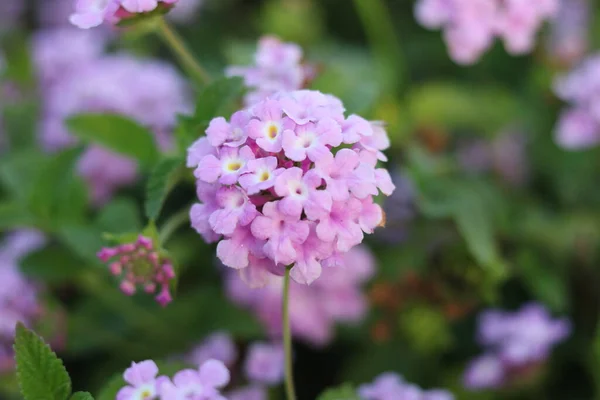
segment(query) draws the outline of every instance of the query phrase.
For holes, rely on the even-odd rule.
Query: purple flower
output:
[[[152,129],[158,144],[165,149],[170,146],[170,133],[176,122],[175,114],[189,110],[186,83],[172,66],[155,61],[144,61],[125,55],[101,55],[106,39],[93,32],[62,28],[37,36],[33,44],[33,54],[42,84],[43,115],[40,130],[40,140],[46,151],[55,151],[75,145],[78,141],[68,131],[63,121],[75,114],[87,112],[107,112],[125,115]],[[116,190],[133,182],[137,177],[136,164],[125,157],[95,147],[85,152],[78,166],[80,175],[84,176],[89,186],[93,203],[99,205],[108,200]]]
[[[356,199],[350,199],[345,202],[334,201],[331,210],[329,214],[321,218],[316,228],[317,235],[322,241],[335,243],[337,250],[343,252],[347,251],[354,246],[362,242],[364,236],[358,221],[362,207],[361,202]]]
[[[297,255],[293,244],[302,244],[306,239],[310,229],[307,221],[298,221],[298,218],[291,217],[282,213],[278,209],[278,202],[271,202],[264,205],[262,213],[263,215],[256,217],[251,227],[252,234],[257,238],[262,240],[266,240],[264,247],[264,252],[276,263],[287,265],[292,264]]]
[[[124,372],[123,376],[128,385],[119,390],[116,397],[116,400],[127,400],[150,399],[155,399],[158,394],[159,379],[157,381],[158,368],[154,361],[147,360],[138,363],[132,362],[131,367]]]
[[[253,385],[234,390],[227,393],[227,398],[230,400],[268,400],[268,394],[267,389],[259,385]]]
[[[74,25],[80,28],[87,29],[98,26],[104,23],[115,24],[121,20],[128,18],[135,14],[142,13],[146,13],[154,10],[161,4],[169,6],[169,5],[177,2],[177,0],[75,0],[75,13],[71,15],[69,20]]]
[[[258,342],[251,345],[248,352],[245,364],[245,371],[247,378],[254,382],[258,382],[270,385],[274,385],[282,382],[284,375],[284,354],[283,347],[278,344],[271,344]]]
[[[251,109],[255,118],[248,122],[247,130],[250,137],[255,140],[257,145],[264,150],[270,152],[277,152],[281,151],[283,137],[282,133],[286,127],[293,129],[296,125],[288,118],[283,118],[283,112],[278,101],[267,99],[263,102],[261,102]]]
[[[225,147],[220,150],[218,156],[210,154],[205,156],[200,162],[195,172],[197,178],[205,182],[212,183],[218,180],[220,184],[228,185],[235,184],[239,176],[246,171],[246,163],[250,160],[255,159],[254,154],[248,145],[239,149],[235,148]]]
[[[367,247],[358,246],[346,253],[340,253],[337,257],[339,262],[333,267],[330,262],[323,261],[324,266],[321,277],[308,286],[292,282],[290,289],[290,317],[293,336],[315,345],[326,345],[332,338],[336,322],[354,323],[362,320],[367,312],[367,301],[361,290],[361,286],[370,279],[375,270],[375,259]],[[282,278],[274,275],[260,288],[251,290],[236,273],[227,273],[227,295],[235,302],[252,310],[263,323],[272,338],[279,338],[281,334],[281,314]],[[312,244],[314,238],[311,234],[305,243]],[[313,244],[323,243],[319,241]]]
[[[189,369],[180,371],[175,374],[172,381],[166,380],[160,384],[159,391],[161,399],[165,400],[169,399],[178,400],[192,399],[211,400],[227,400],[220,393],[220,389],[228,384],[230,379],[230,375],[229,371],[221,361],[211,359],[203,363],[200,367],[198,371]]]
[[[21,322],[29,326],[35,324],[42,315],[42,307],[39,301],[39,288],[21,274],[18,267],[18,262],[29,253],[38,249],[44,245],[46,241],[43,235],[37,231],[27,230],[21,230],[7,235],[0,247],[0,373],[14,368],[14,355],[12,347],[14,340],[16,322]]]
[[[187,361],[195,365],[200,366],[210,359],[214,359],[222,362],[228,366],[232,366],[235,362],[237,358],[237,350],[234,342],[230,334],[226,332],[215,332],[205,339],[202,344],[192,350],[186,358]]]
[[[335,147],[340,145],[342,141],[341,127],[337,122],[332,119],[322,119],[316,124],[311,123],[298,127],[294,130],[289,129],[283,132],[283,146],[286,156],[293,161],[302,161],[307,157],[313,162],[325,158],[331,153],[328,146]]]
[[[239,147],[245,143],[248,135],[248,132],[244,129],[250,120],[250,114],[245,111],[240,111],[233,114],[231,118],[231,123],[228,123],[223,117],[218,117],[212,120],[206,131],[207,137],[210,144],[215,147],[223,145],[231,147]]]
[[[216,193],[216,202],[219,208],[210,215],[209,220],[210,225],[214,232],[218,234],[229,235],[233,234],[237,225],[246,226],[252,222],[258,213],[254,204],[249,200],[244,192],[235,186],[229,187],[221,187]]]
[[[463,383],[465,387],[472,390],[476,390],[500,387],[504,381],[506,372],[505,367],[501,360],[495,354],[486,354],[476,358],[470,362],[463,376]]]
[[[331,210],[332,202],[330,193],[325,190],[318,190],[322,183],[322,179],[316,171],[308,171],[303,177],[303,171],[299,168],[293,167],[280,173],[277,178],[275,184],[275,192],[284,198],[279,203],[279,210],[288,215],[297,219],[301,218],[300,217],[303,210],[309,220],[316,220],[325,215]]]
[[[389,372],[383,374],[376,378],[374,382],[370,384],[363,384],[358,389],[358,393],[363,400],[398,400],[402,399],[411,400],[454,400],[454,396],[449,391],[438,389],[428,390],[424,390],[413,384],[408,383],[399,375],[395,373]]]
[[[246,106],[251,106],[279,92],[287,92],[301,89],[312,76],[312,68],[301,64],[302,54],[301,48],[295,44],[282,42],[277,38],[270,36],[266,36],[260,39],[255,57],[255,65],[247,67],[229,67],[226,72],[228,76],[243,76],[246,86],[253,89],[245,97]]]
[[[358,153],[349,149],[342,149],[336,153],[335,157],[325,157],[319,160],[317,164],[317,170],[322,176],[333,199],[337,201],[346,201],[350,196],[350,192],[357,197],[362,199],[370,195],[374,195],[378,193],[376,185],[375,172],[374,168],[367,164],[361,161]]]
[[[444,36],[451,56],[458,64],[473,64],[480,58],[482,54],[492,46],[494,38],[498,37],[502,39],[508,52],[512,54],[522,54],[530,52],[535,42],[535,35],[545,20],[553,18],[558,12],[558,0],[540,0],[536,1],[524,0],[419,0],[415,6],[415,16],[419,23],[430,29],[444,29]]]
[[[562,319],[553,320],[543,305],[532,303],[524,306],[518,312],[507,312],[496,310],[488,310],[480,315],[478,323],[479,340],[488,350],[486,354],[472,361],[465,372],[463,379],[465,386],[474,390],[500,386],[508,384],[507,378],[514,375],[515,371],[530,366],[542,363],[548,358],[553,347],[570,335],[571,326],[568,320]]]
[[[278,162],[276,157],[267,157],[248,161],[245,172],[239,179],[240,185],[246,190],[249,195],[253,195],[258,193],[261,191],[269,189],[274,186],[278,175],[284,170],[282,169],[277,169]]]

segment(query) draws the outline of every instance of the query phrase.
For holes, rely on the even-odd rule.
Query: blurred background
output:
[[[392,146],[386,151],[397,192],[383,200],[387,225],[366,239],[361,261],[369,271],[349,279],[349,294],[328,285],[297,290],[307,308],[296,317],[307,323],[295,333],[295,370],[299,399],[314,399],[326,388],[348,382],[358,385],[390,370],[425,388],[448,388],[459,399],[591,399],[600,397],[600,251],[600,152],[594,145],[566,148],[557,141],[557,124],[566,105],[555,93],[556,81],[593,54],[600,43],[597,1],[564,0],[558,19],[542,25],[532,53],[513,57],[498,40],[473,66],[461,66],[451,61],[441,31],[424,28],[415,20],[413,0],[181,0],[168,18],[212,76],[220,76],[228,65],[251,65],[259,38],[267,33],[302,46],[305,64],[315,69],[309,87],[341,97],[349,113],[386,122]],[[216,262],[214,245],[206,245],[187,223],[176,227],[166,246],[181,272],[176,300],[163,310],[144,294],[126,298],[95,255],[104,243],[102,233],[139,233],[146,223],[143,210],[148,171],[142,166],[123,176],[127,161],[108,173],[112,158],[82,160],[82,145],[73,146],[62,120],[72,114],[88,111],[120,112],[154,128],[167,143],[177,124],[175,115],[193,109],[193,90],[166,46],[142,27],[120,32],[103,27],[85,32],[70,26],[71,0],[2,0],[0,7],[0,112],[0,230],[5,234],[0,263],[17,265],[39,306],[26,316],[65,361],[76,389],[97,392],[133,360],[152,359],[169,360],[186,353],[214,331],[228,331],[240,351],[269,334],[268,309],[233,294],[231,276]],[[462,377],[471,360],[486,351],[478,339],[478,314],[491,308],[514,312],[531,303],[542,304],[553,317],[570,321],[570,333],[545,355],[512,370],[494,390],[467,390]],[[191,169],[167,199],[158,224],[163,224],[196,199]],[[0,399],[16,399],[14,369],[9,361],[0,363]],[[349,295],[360,309],[350,317],[343,311],[312,320],[324,303],[343,304]],[[42,232],[38,243],[27,237],[27,250],[15,255],[15,231],[27,228]],[[520,325],[533,346],[545,336],[526,321]],[[8,301],[0,305],[0,327],[12,321]],[[0,356],[10,353],[11,334],[0,334]],[[10,291],[8,278],[0,281],[0,298]],[[272,388],[271,399],[284,398],[281,389]],[[276,295],[270,307],[279,308]]]

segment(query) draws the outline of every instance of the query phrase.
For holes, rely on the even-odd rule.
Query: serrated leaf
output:
[[[184,166],[183,160],[176,158],[168,158],[159,162],[153,170],[150,176],[147,184],[146,195],[145,211],[147,219],[156,220],[159,214],[165,200],[168,194],[176,184],[180,176]]]
[[[19,323],[17,327],[14,347],[18,382],[23,396],[25,400],[67,400],[71,392],[71,380],[62,362],[44,341],[36,334]]]
[[[361,400],[356,391],[351,384],[345,384],[337,388],[332,388],[327,390],[319,396],[317,400]]]
[[[143,165],[150,166],[154,164],[158,159],[160,154],[152,132],[135,121],[126,117],[115,114],[79,114],[67,119],[66,124],[70,131],[76,136],[86,142],[93,142],[123,155],[131,157],[137,160]]]
[[[70,400],[94,400],[94,397],[88,392],[76,392],[71,396]]]

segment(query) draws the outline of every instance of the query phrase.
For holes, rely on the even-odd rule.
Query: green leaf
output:
[[[61,224],[67,221],[76,221],[82,219],[87,205],[87,190],[83,182],[75,173],[76,163],[81,153],[81,148],[75,148],[58,153],[48,160],[43,167],[39,169],[33,178],[34,190],[30,193],[29,203],[33,214],[37,217],[52,224]]]
[[[71,380],[62,362],[50,348],[39,336],[19,323],[17,327],[14,347],[16,362],[17,376],[21,392],[25,400],[66,400],[71,393]]]
[[[40,170],[44,168],[47,161],[47,156],[37,151],[27,150],[28,151],[10,152],[0,158],[0,180],[3,186],[12,197],[24,203],[28,202],[31,192],[35,190],[34,181],[34,177]]]
[[[70,400],[94,400],[93,396],[88,392],[76,392],[71,396]]]
[[[336,388],[332,388],[327,390],[319,396],[317,400],[361,400],[356,391],[351,384],[345,384]]]
[[[66,225],[61,227],[57,232],[58,237],[64,245],[71,249],[71,251],[82,259],[89,263],[99,265],[100,263],[95,254],[103,247],[104,243],[102,239],[102,232],[98,227],[87,225]]]
[[[117,233],[136,232],[140,230],[142,226],[142,223],[137,205],[133,200],[126,198],[116,198],[106,205],[100,212],[96,220],[96,224],[99,228],[101,230],[105,232]]]
[[[81,139],[87,142],[94,142],[118,153],[134,158],[144,165],[149,166],[155,163],[158,159],[160,153],[155,142],[153,133],[133,120],[123,116],[115,114],[80,114],[69,118],[66,122],[67,126],[72,133]]]
[[[25,209],[21,203],[13,202],[7,203],[0,203],[0,230],[9,230],[15,228],[35,225],[35,218]]]
[[[85,266],[83,262],[69,251],[63,247],[56,245],[52,245],[43,249],[30,253],[21,262],[21,270],[27,275],[37,279],[52,283],[64,282],[76,277],[76,275],[84,270]]]
[[[168,194],[176,184],[183,171],[184,165],[183,160],[176,158],[167,158],[158,163],[151,173],[147,184],[145,210],[147,219],[156,220],[159,214],[163,204]]]

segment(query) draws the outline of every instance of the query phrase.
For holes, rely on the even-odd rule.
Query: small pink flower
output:
[[[341,127],[335,120],[328,118],[324,118],[316,124],[310,123],[300,126],[293,130],[287,129],[283,134],[283,148],[287,157],[294,161],[302,161],[307,157],[314,162],[330,155],[331,153],[329,146],[336,147],[341,144],[342,138]]]
[[[239,177],[239,184],[246,190],[249,195],[253,195],[259,193],[260,191],[269,189],[274,186],[277,175],[284,169],[277,169],[278,163],[277,158],[273,157],[267,157],[248,161],[246,168],[246,173]]]
[[[263,205],[263,215],[257,217],[252,224],[251,229],[254,236],[262,240],[267,241],[264,247],[264,251],[276,264],[280,263],[286,265],[292,264],[296,256],[296,251],[293,244],[302,244],[307,238],[309,231],[309,227],[308,222],[299,220],[296,218],[285,215],[278,210],[278,202],[271,202]]]
[[[246,163],[255,158],[254,153],[247,145],[239,149],[228,147],[222,148],[217,156],[210,154],[202,158],[195,172],[195,176],[199,179],[205,182],[212,183],[218,180],[221,184],[230,185],[236,183],[240,174],[244,173],[246,169]]]
[[[223,187],[218,190],[216,194],[216,198],[219,209],[213,212],[209,218],[209,222],[213,230],[218,234],[229,235],[233,233],[237,225],[245,226],[251,223],[258,213],[254,204],[250,202],[246,194],[236,186]]]
[[[293,129],[294,125],[291,120],[283,117],[283,113],[279,102],[268,99],[253,107],[252,112],[256,118],[252,119],[248,124],[248,135],[255,140],[257,145],[264,150],[270,152],[279,152],[282,148],[282,134],[286,126]]]
[[[158,386],[162,381],[161,379],[157,379],[158,368],[154,362],[155,361],[148,360],[137,363],[132,362],[131,367],[126,370],[123,376],[125,380],[129,385],[119,390],[116,397],[116,400],[145,400],[156,399],[158,394]]]
[[[309,220],[316,220],[322,215],[330,211],[332,202],[331,196],[328,191],[316,189],[322,185],[322,179],[316,171],[309,171],[303,176],[303,171],[295,166],[280,173],[275,182],[275,192],[284,198],[279,203],[279,210],[286,214],[299,219],[303,210],[306,214]]]
[[[326,242],[331,242],[336,240],[336,249],[343,252],[347,251],[354,246],[362,242],[363,237],[363,233],[358,221],[362,208],[361,202],[356,199],[350,199],[344,202],[334,200],[331,211],[327,216],[321,218],[316,229],[317,236],[322,240]]]
[[[246,130],[246,126],[250,120],[250,114],[245,111],[240,111],[233,114],[231,118],[231,123],[228,123],[224,118],[220,117],[213,119],[206,131],[207,137],[210,144],[215,147],[223,145],[231,147],[237,147],[243,145],[246,141],[248,134]]]
[[[361,161],[358,153],[349,149],[342,149],[336,153],[335,158],[331,157],[325,157],[317,163],[317,169],[322,175],[327,185],[327,189],[331,194],[333,200],[339,201],[343,201],[349,198],[350,192],[359,198],[363,198],[369,195],[376,195],[377,193],[375,174],[373,167]]]

